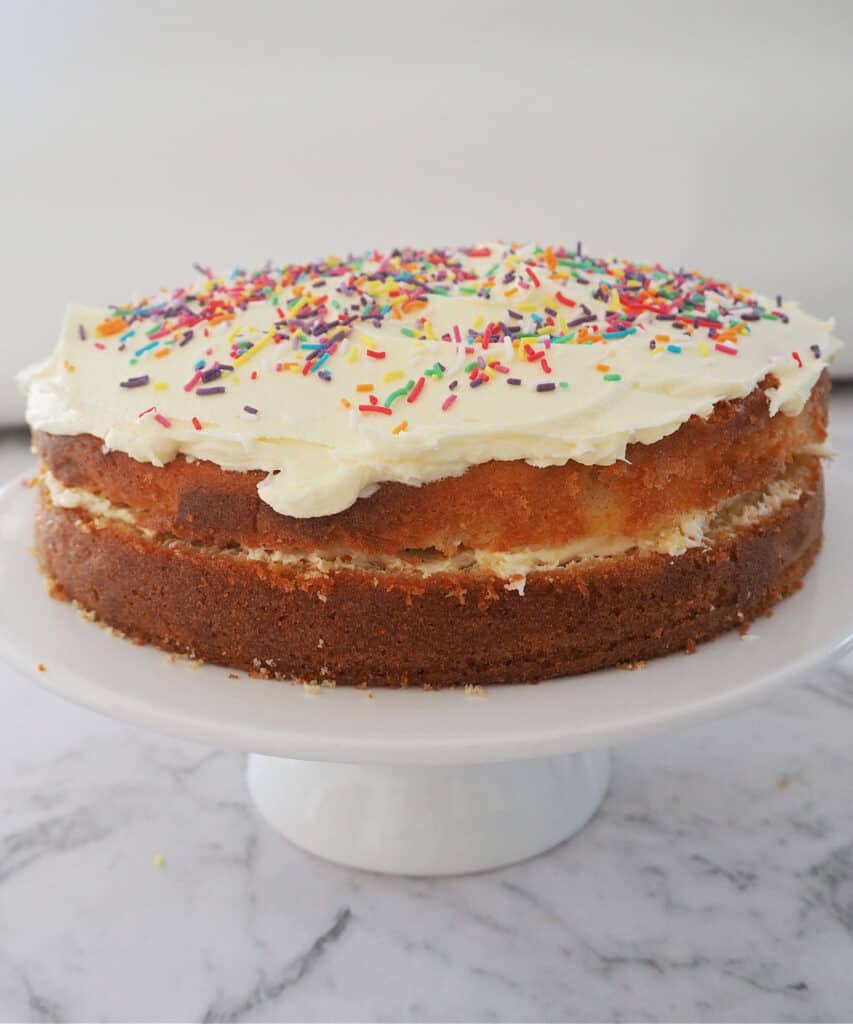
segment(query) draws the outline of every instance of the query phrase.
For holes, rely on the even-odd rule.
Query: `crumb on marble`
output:
[[[42,663],[38,663],[37,668],[39,672],[46,672],[47,670],[46,666]]]
[[[474,684],[465,684],[464,691],[465,696],[485,698],[487,695],[487,691],[482,685]]]
[[[164,867],[166,863],[166,859],[162,853],[157,853],[153,858],[153,866],[160,868]]]

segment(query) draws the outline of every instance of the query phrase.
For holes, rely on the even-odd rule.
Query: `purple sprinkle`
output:
[[[777,307],[781,308],[783,304],[783,300],[781,295],[777,295],[776,298],[776,303]]]
[[[519,378],[511,377],[506,378],[506,383],[510,385],[515,385],[517,386],[522,384],[522,380]]]
[[[576,255],[578,258],[582,257],[582,242],[578,240],[576,248]]]
[[[556,384],[552,382],[547,382],[543,383],[536,384],[536,392],[544,392],[551,391],[555,390]]]
[[[184,335],[182,339],[179,343],[179,348],[185,345],[192,339],[194,335],[194,330],[187,330]]]
[[[741,320],[750,322],[759,320],[760,316],[758,313],[751,312],[747,313],[743,313],[741,316]]]
[[[221,368],[217,365],[203,372],[201,378],[204,383],[209,383],[219,378],[222,372]]]
[[[649,348],[653,350],[656,348],[656,342],[654,339],[649,342]]]
[[[448,386],[451,391],[455,390],[458,386],[458,380],[453,380]]]
[[[120,382],[120,387],[131,388],[147,385],[150,379],[149,375],[141,375],[143,376],[132,377],[125,381]]]
[[[567,327],[570,328],[594,321],[598,318],[593,313],[589,313],[577,318],[567,323]]]
[[[821,357],[821,350],[819,345],[814,344],[809,347],[816,359]]]
[[[258,411],[255,407],[248,405],[244,405],[243,408],[244,411],[252,415],[257,415]]]
[[[515,311],[511,309],[507,309],[507,314],[513,318],[519,320],[523,320],[523,314]]]
[[[446,372],[446,368],[442,363],[438,362],[436,365],[438,366],[442,373]]]
[[[81,323],[78,327],[78,333],[79,339],[85,341],[87,337],[86,332],[84,327]]]
[[[326,370],[321,370],[317,372],[317,376],[321,379],[327,382],[332,381],[332,376],[330,372]]]
[[[225,386],[214,386],[212,387],[197,388],[194,394],[201,396],[206,396],[225,393]]]
[[[481,386],[485,381],[483,377],[478,377],[478,378],[470,382],[469,387],[474,388]]]
[[[544,308],[546,313],[551,316],[556,316],[557,314],[557,310],[547,306],[545,307]]]

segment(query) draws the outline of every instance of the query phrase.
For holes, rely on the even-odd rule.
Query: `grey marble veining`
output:
[[[246,799],[243,758],[123,726],[65,703],[0,669],[0,1021],[292,1021],[647,1020],[840,1021],[853,1016],[853,671],[831,666],[747,712],[622,747],[615,755],[612,786],[600,814],[574,840],[538,859],[490,874],[445,880],[394,879],[353,872],[321,862],[287,845],[256,816]],[[9,473],[22,453],[13,445],[0,445],[0,468]],[[846,400],[836,435],[853,434],[853,408]]]

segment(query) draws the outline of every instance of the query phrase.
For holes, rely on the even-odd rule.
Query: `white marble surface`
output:
[[[317,861],[282,842],[246,803],[242,757],[146,733],[75,708],[0,670],[0,1021],[304,1021],[849,1020],[853,1011],[853,746],[853,674],[836,666],[734,717],[633,744],[617,751],[610,794],[597,818],[575,840],[539,859],[491,874],[439,881],[385,878],[352,872]],[[835,442],[853,446],[853,393],[835,398]],[[27,460],[21,442],[0,442],[0,470],[5,477]]]

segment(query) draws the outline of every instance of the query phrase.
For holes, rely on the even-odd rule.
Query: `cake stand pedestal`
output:
[[[335,862],[374,871],[418,875],[456,874],[488,869],[533,856],[570,837],[589,820],[605,795],[609,768],[608,746],[730,710],[800,678],[853,642],[853,612],[849,600],[853,537],[845,513],[853,504],[853,476],[843,459],[829,470],[826,546],[799,593],[777,607],[772,618],[758,620],[744,639],[734,632],[701,646],[692,658],[677,653],[632,673],[617,669],[531,686],[499,686],[478,697],[457,691],[322,689],[251,678],[209,664],[196,669],[151,647],[137,647],[82,619],[72,606],[50,600],[30,554],[33,495],[16,480],[0,493],[0,657],[32,680],[67,699],[116,718],[216,746],[249,752],[248,777],[250,794],[267,821],[298,846]]]
[[[254,802],[269,823],[296,845],[328,860],[367,870],[406,875],[453,875],[494,868],[532,857],[566,840],[586,824],[601,804],[609,781],[610,751],[593,750],[524,761],[445,766],[384,766],[323,763],[251,754],[248,760],[248,787]]]

